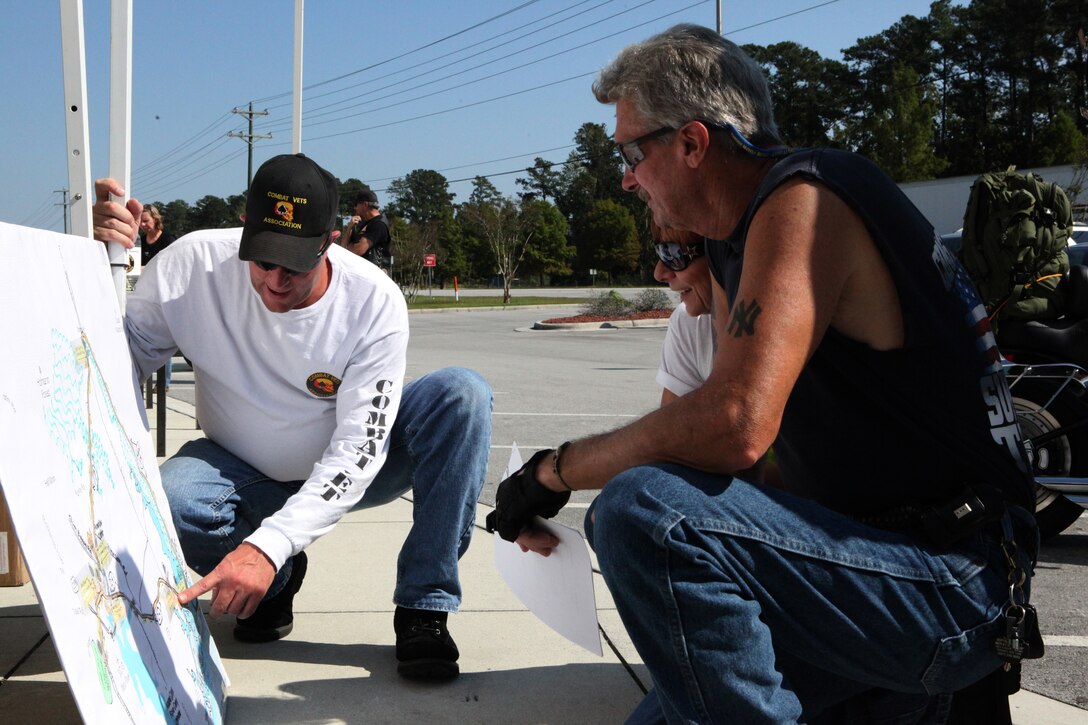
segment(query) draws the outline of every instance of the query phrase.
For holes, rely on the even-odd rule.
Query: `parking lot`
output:
[[[453,365],[474,368],[490,382],[494,392],[494,428],[489,468],[481,502],[493,506],[496,487],[507,464],[512,444],[516,444],[525,458],[538,449],[618,427],[657,406],[661,390],[654,380],[665,328],[637,328],[567,331],[531,331],[533,321],[575,312],[574,308],[551,307],[412,314],[407,374],[411,378],[440,367]],[[1088,527],[1088,517],[1083,516],[1073,528],[1044,546],[1037,568],[1033,596],[1048,649],[1045,659],[1024,664],[1024,689],[1088,710]],[[577,492],[556,520],[578,529],[593,492]],[[191,372],[176,373],[170,395],[181,398],[191,396]]]

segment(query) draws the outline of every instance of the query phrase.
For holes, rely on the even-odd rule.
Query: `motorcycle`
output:
[[[1023,439],[1032,465],[1036,487],[1036,518],[1043,539],[1055,536],[1073,524],[1088,506],[1088,266],[1071,266],[1066,285],[1067,314],[1057,320],[1045,321],[1002,320],[998,325],[996,336]]]

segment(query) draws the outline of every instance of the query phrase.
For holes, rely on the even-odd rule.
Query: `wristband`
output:
[[[571,441],[566,441],[559,446],[555,450],[553,454],[552,466],[553,472],[561,484],[569,491],[573,492],[574,489],[564,480],[560,472],[560,458],[565,449],[570,445]]]

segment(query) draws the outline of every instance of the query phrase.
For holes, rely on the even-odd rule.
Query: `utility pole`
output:
[[[55,204],[63,207],[63,222],[64,234],[68,234],[68,189],[54,190],[54,193],[62,193],[62,202],[59,204]]]
[[[272,138],[272,134],[253,134],[253,117],[259,115],[263,116],[268,115],[268,111],[254,111],[251,102],[247,110],[236,108],[232,109],[232,113],[248,116],[249,129],[248,134],[232,132],[228,132],[228,137],[235,137],[242,138],[248,145],[248,166],[246,190],[248,190],[252,179],[253,145],[253,140],[259,138]]]

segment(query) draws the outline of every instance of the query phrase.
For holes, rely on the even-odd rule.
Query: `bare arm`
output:
[[[841,303],[854,286],[860,250],[867,247],[870,256],[877,253],[860,219],[827,188],[797,179],[782,186],[763,205],[752,222],[746,245],[744,269],[735,303],[729,309],[722,288],[714,284],[717,346],[711,375],[703,386],[619,430],[576,442],[565,451],[562,462],[563,477],[572,488],[598,488],[623,469],[655,461],[683,463],[707,471],[733,473],[749,468],[764,455],[777,434],[785,404],[801,370],[831,323],[850,316]],[[535,473],[545,486],[557,491],[562,488],[549,466],[540,465]]]
[[[358,239],[353,242],[352,237],[358,227],[362,222],[362,217],[353,215],[344,233],[344,246],[354,253],[360,256],[364,255],[370,248],[372,243],[367,237],[360,235]]]
[[[662,388],[662,392],[661,397],[660,406],[663,407],[679,398],[676,394],[667,388]]]

